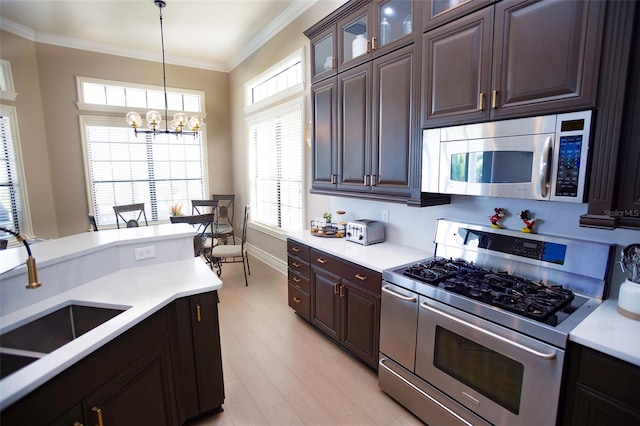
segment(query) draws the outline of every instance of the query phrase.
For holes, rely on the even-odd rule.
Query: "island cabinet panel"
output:
[[[82,401],[84,417],[88,424],[108,425],[127,424],[169,426],[177,424],[174,389],[171,371],[171,345],[168,338],[115,376]]]
[[[210,292],[177,300],[71,366],[1,412],[0,422],[3,426],[46,425],[100,424],[101,417],[103,424],[168,425],[184,424],[218,411],[224,399],[217,310],[217,292]]]
[[[224,398],[224,391],[218,315],[218,295],[215,291],[176,300],[172,336],[176,343],[174,347],[174,376],[176,384],[176,393],[178,401],[178,412],[180,423],[220,411]]]
[[[570,346],[571,351],[567,381],[567,387],[562,424],[566,426],[630,426],[640,424],[640,409],[638,397],[640,378],[640,367],[627,363],[595,350],[576,344]]]

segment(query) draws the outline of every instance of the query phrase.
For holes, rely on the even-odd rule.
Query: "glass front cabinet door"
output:
[[[372,35],[370,19],[369,4],[365,7],[357,10],[345,18],[338,22],[338,31],[339,39],[338,46],[339,50],[338,55],[338,67],[340,71],[354,66],[371,59],[372,47]]]
[[[333,26],[315,37],[311,42],[312,81],[316,82],[336,74],[337,70],[336,40],[334,27]]]
[[[373,44],[373,48],[376,54],[383,53],[396,48],[413,41],[413,36],[415,32],[415,13],[413,9],[415,4],[420,3],[409,0],[379,0],[374,3],[375,7],[376,36]]]

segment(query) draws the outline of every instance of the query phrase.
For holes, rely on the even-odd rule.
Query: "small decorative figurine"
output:
[[[495,213],[494,215],[490,216],[490,220],[492,228],[502,228],[502,225],[498,222],[505,217],[507,212],[506,209],[498,207],[494,209]]]
[[[518,212],[518,217],[523,221],[526,227],[522,228],[521,227],[521,232],[528,233],[532,233],[533,231],[533,227],[536,220],[532,218],[530,213],[528,210],[524,210],[519,213]]]

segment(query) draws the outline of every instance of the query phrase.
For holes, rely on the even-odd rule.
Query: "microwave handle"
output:
[[[543,144],[539,170],[540,188],[540,193],[543,198],[547,198],[550,187],[549,183],[550,177],[550,165],[552,160],[552,140],[551,135],[545,139]]]

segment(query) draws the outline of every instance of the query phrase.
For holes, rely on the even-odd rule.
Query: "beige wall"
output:
[[[309,40],[304,36],[303,32],[343,4],[345,0],[321,0],[264,45],[256,52],[231,71],[230,77],[233,153],[234,186],[237,196],[243,204],[248,201],[247,163],[247,143],[245,129],[244,94],[244,84],[262,73],[297,50],[304,47],[306,56],[306,64],[309,64]],[[286,242],[252,229],[249,233],[248,238],[252,245],[275,257],[285,260]],[[307,217],[314,217],[329,208],[329,197],[323,196],[314,196],[309,194],[310,182],[310,150],[306,148],[307,178],[307,184],[305,189],[307,205]],[[305,117],[309,117],[310,74],[307,68],[305,91]]]
[[[162,86],[162,63],[145,61],[43,44],[35,44],[3,31],[0,53],[3,59],[10,61],[18,96],[17,106],[22,148],[25,159],[25,169],[35,235],[47,238],[63,236],[88,230],[87,214],[89,210],[79,125],[79,115],[100,115],[94,112],[79,111],[77,107],[76,76],[80,76]],[[209,192],[225,193],[233,191],[232,168],[232,153],[230,140],[229,75],[225,73],[179,66],[167,65],[167,86],[204,91],[206,102],[206,126],[209,181]]]

